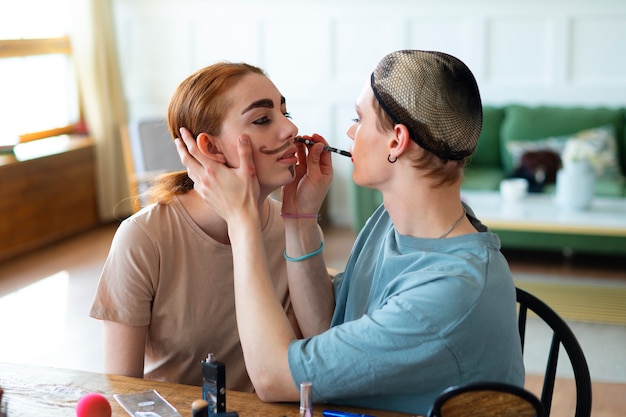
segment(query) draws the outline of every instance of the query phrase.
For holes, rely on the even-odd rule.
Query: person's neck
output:
[[[217,241],[224,244],[230,244],[230,240],[228,234],[228,226],[225,220],[220,216],[193,190],[179,196],[184,208],[192,219],[208,236]],[[270,213],[269,201],[267,203],[267,196],[259,199],[259,213],[264,227]]]
[[[463,213],[463,208],[460,197],[460,187],[444,185],[433,188],[421,188],[407,193],[406,185],[403,190],[398,192],[383,192],[383,199],[385,206],[398,233],[419,238],[434,238],[449,237],[472,232],[473,228],[467,219],[462,217]]]

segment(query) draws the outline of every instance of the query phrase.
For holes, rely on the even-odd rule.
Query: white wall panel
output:
[[[178,27],[171,24],[171,20],[164,15],[158,13],[146,15],[146,19],[138,20],[131,13],[118,15],[118,48],[120,52],[120,63],[126,98],[128,102],[129,118],[161,116],[165,115],[170,96],[178,84],[189,74],[190,62],[192,54],[191,30],[190,26],[185,25]]]
[[[572,48],[571,77],[572,83],[576,85],[626,85],[626,16],[612,16],[608,15],[601,17],[596,16],[590,17],[580,17],[573,19],[572,25],[571,50]]]
[[[420,19],[416,19],[412,21],[410,33],[410,47],[414,49],[421,49],[443,51],[455,56],[464,61],[472,58],[475,46],[479,39],[472,20],[455,17],[437,17],[439,18]]]
[[[489,25],[488,41],[489,63],[487,75],[488,82],[501,85],[547,85],[550,80],[551,69],[553,65],[552,46],[553,40],[551,22],[546,19],[522,18],[502,18],[500,19],[492,19]]]
[[[446,17],[416,18],[411,21],[409,48],[413,49],[432,50],[442,51],[455,56],[460,59],[471,68],[478,81],[484,78],[485,71],[484,60],[484,49],[486,26],[485,22],[479,19],[457,16]]]
[[[338,82],[353,82],[357,80],[362,84],[380,59],[385,55],[394,50],[408,48],[407,39],[408,22],[402,18],[386,18],[382,16],[372,16],[366,19],[354,19],[348,16],[334,20],[333,48],[335,63],[335,72]]]
[[[260,63],[273,79],[290,82],[296,82],[300,84],[316,84],[328,78],[330,73],[331,57],[329,53],[330,35],[328,22],[321,21],[314,25],[303,25],[300,20],[268,19],[263,19],[263,57]]]
[[[191,25],[193,29],[190,41],[192,45],[192,68],[198,69],[219,61],[243,62],[258,63],[261,58],[261,36],[260,21],[251,18],[239,17],[240,18],[217,19],[191,19]]]

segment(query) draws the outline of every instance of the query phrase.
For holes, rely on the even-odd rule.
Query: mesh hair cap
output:
[[[403,50],[388,54],[380,61],[371,76],[371,86],[378,102],[394,123],[406,125],[413,140],[425,149],[445,160],[460,160],[472,154],[476,147],[482,126],[482,107],[479,90],[475,78],[467,66],[457,58],[442,52],[410,50]]]

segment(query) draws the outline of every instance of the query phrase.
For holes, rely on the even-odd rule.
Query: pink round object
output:
[[[112,417],[112,411],[110,403],[103,395],[96,393],[90,393],[82,397],[78,402],[76,408],[76,417]]]

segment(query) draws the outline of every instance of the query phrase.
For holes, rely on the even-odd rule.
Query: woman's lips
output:
[[[297,149],[294,146],[294,148],[282,154],[278,160],[279,162],[290,163],[288,164],[293,164],[297,163],[297,159],[296,154]]]

